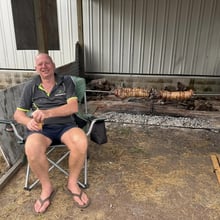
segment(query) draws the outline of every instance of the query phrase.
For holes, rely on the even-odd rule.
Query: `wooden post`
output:
[[[79,57],[80,71],[80,75],[83,76],[84,72],[84,45],[83,28],[83,15],[82,4],[82,0],[77,0],[77,12],[78,28],[78,38],[80,47],[79,50]]]
[[[34,10],[35,14],[36,30],[37,40],[38,48],[39,52],[46,53],[48,53],[48,38],[47,29],[46,16],[46,12],[45,12],[47,1],[43,0],[34,0]]]

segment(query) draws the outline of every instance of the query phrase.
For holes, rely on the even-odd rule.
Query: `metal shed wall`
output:
[[[112,73],[137,74],[142,75],[146,74],[151,75],[173,75],[202,76],[220,76],[220,0],[83,0],[84,27],[85,59],[85,70],[89,73]]]
[[[38,51],[34,50],[17,50],[16,46],[15,35],[12,13],[11,4],[11,0],[0,0],[0,52],[0,69],[33,69],[34,65],[33,60]],[[76,7],[76,0],[57,0],[57,8],[59,32],[60,44],[60,50],[54,51],[49,51],[49,53],[54,59],[57,66],[63,65],[67,63],[72,62],[75,58],[75,45],[78,40],[77,20]]]

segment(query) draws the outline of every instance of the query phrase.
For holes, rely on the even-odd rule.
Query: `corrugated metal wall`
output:
[[[220,0],[82,0],[83,4],[85,52],[85,68],[86,72],[97,73],[114,73],[137,74],[142,75],[147,74],[152,75],[156,74],[167,75],[218,76],[220,75]],[[0,68],[9,69],[33,69],[34,63],[33,64],[34,57],[37,51],[20,51],[16,50],[11,4],[11,0],[0,0]],[[57,0],[60,44],[61,51],[49,51],[58,66],[71,62],[75,59],[75,44],[78,39],[76,4],[76,0]]]
[[[33,69],[34,65],[33,60],[38,51],[32,50],[16,50],[16,44],[14,30],[11,5],[11,0],[0,0],[0,52],[0,69]],[[57,8],[59,28],[60,47],[60,51],[49,51],[49,53],[54,59],[57,66],[63,65],[67,63],[71,62],[75,60],[75,45],[78,39],[77,21],[76,6],[76,0],[57,0]]]
[[[83,0],[85,53],[85,66],[86,72],[93,73],[108,73],[149,74],[175,75],[214,76],[220,76],[220,0]]]

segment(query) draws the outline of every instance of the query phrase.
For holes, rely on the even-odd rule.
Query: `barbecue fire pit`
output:
[[[220,115],[220,96],[216,95],[198,94],[195,93],[192,88],[188,88],[180,82],[178,82],[176,88],[168,87],[161,90],[141,88],[115,87],[115,85],[111,85],[108,81],[102,79],[100,80],[94,80],[88,84],[89,88],[87,90],[87,97],[89,105],[88,109],[94,114],[100,115],[110,122],[127,123],[162,126],[196,128],[209,129],[220,129],[220,121],[219,123]]]

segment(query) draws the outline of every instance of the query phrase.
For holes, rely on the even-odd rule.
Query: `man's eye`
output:
[[[36,66],[50,65],[50,63],[41,63]]]

